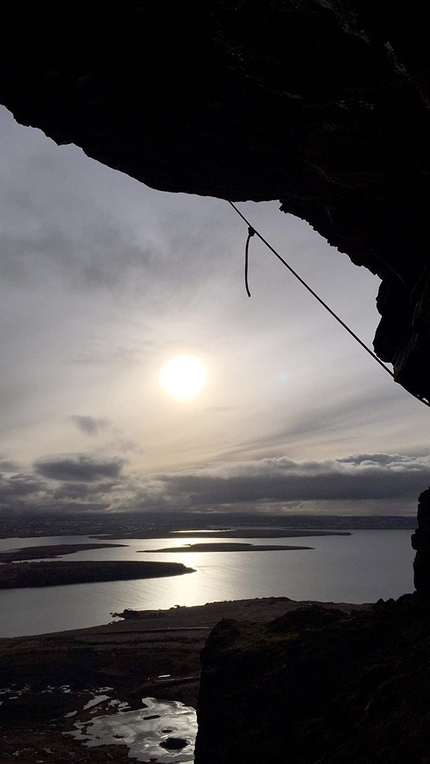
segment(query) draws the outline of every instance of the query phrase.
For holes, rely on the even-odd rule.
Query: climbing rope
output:
[[[325,309],[355,340],[394,380],[395,378],[394,372],[387,367],[378,357],[355,333],[303,279],[299,275],[288,263],[260,233],[256,228],[251,225],[249,221],[232,201],[228,202],[233,209],[248,226],[248,235],[245,247],[245,286],[248,297],[251,297],[249,286],[249,244],[252,237],[256,235],[260,240],[276,257],[302,285]],[[428,407],[430,407],[430,402],[417,394],[407,390],[411,395]]]

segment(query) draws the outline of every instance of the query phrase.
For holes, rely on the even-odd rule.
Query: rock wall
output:
[[[267,625],[223,621],[212,631],[203,653],[203,669],[198,706],[199,728],[196,747],[196,764],[260,764],[264,762],[290,764],[367,764],[379,761],[386,764],[421,764],[428,760],[429,727],[430,717],[428,698],[430,675],[428,652],[430,645],[430,603],[416,595],[406,595],[397,601],[379,602],[369,611],[354,613],[350,616],[318,606],[290,613]]]
[[[425,0],[258,0],[128,0],[61,3],[51,0],[4,3],[0,15],[0,99],[22,124],[39,127],[59,144],[72,142],[82,147],[87,154],[160,190],[188,192],[234,200],[281,200],[282,209],[306,220],[332,244],[383,279],[377,302],[382,318],[374,341],[379,358],[394,364],[397,381],[422,396],[430,397],[430,284],[428,211],[430,202],[430,45],[430,6]]]
[[[413,565],[414,571],[414,584],[417,591],[424,595],[430,596],[430,488],[423,492],[419,495],[417,517],[418,527],[412,536],[412,546],[416,553]]]

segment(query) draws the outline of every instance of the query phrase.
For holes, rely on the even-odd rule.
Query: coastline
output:
[[[72,682],[76,685],[112,683],[127,690],[127,694],[134,693],[154,694],[162,689],[162,697],[176,699],[192,705],[196,701],[200,670],[200,652],[210,631],[216,623],[224,619],[262,623],[269,622],[299,608],[311,608],[315,605],[348,613],[372,607],[368,602],[363,604],[305,601],[295,601],[283,596],[207,603],[199,606],[178,606],[165,610],[126,611],[111,615],[122,619],[109,624],[74,630],[0,639],[0,687],[6,682],[31,682],[33,678],[40,682],[43,676],[50,677],[50,684]],[[165,682],[160,682],[158,677],[169,674]],[[133,669],[138,665],[141,669],[140,674]]]

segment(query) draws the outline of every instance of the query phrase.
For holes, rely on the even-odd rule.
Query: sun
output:
[[[194,356],[185,354],[180,354],[167,361],[161,368],[159,376],[160,383],[163,390],[170,395],[180,400],[185,400],[193,398],[201,392],[204,386],[206,378],[206,371],[202,362]]]

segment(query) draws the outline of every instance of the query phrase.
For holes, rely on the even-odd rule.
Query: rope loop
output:
[[[250,240],[256,233],[255,229],[249,225],[248,228],[248,235],[245,247],[245,287],[248,297],[252,297],[249,289],[248,275],[249,263],[249,244]]]

